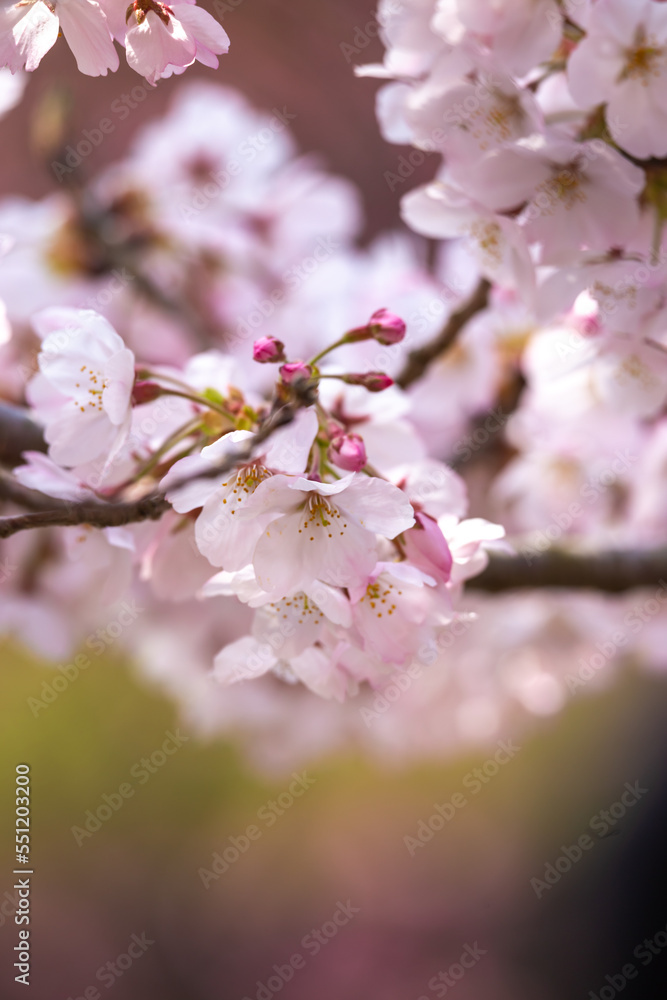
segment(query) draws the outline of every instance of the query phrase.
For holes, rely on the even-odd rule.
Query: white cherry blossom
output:
[[[358,473],[353,473],[333,483],[325,483],[280,475],[274,476],[259,485],[240,511],[241,520],[271,514],[273,519],[265,529],[255,549],[252,561],[259,585],[277,599],[297,589],[306,589],[317,579],[336,586],[358,585],[365,581],[377,562],[377,534],[392,539],[415,523],[412,507],[403,493],[390,483]]]
[[[667,110],[664,99],[667,82],[667,7],[654,0],[598,0],[591,7],[585,36],[570,57],[567,70],[570,89],[574,98],[581,108],[588,109],[600,104],[606,104],[606,120],[611,136],[620,147],[638,158],[661,157],[667,155]]]
[[[131,398],[134,381],[134,356],[107,320],[93,311],[62,308],[43,310],[35,319],[35,328],[43,338],[38,360],[41,374],[33,381],[33,399],[40,393],[39,379],[46,382],[51,394],[51,404],[42,411],[50,454],[54,461],[65,466],[74,466],[104,455],[109,462],[119,450],[128,434],[131,421]]]
[[[183,513],[202,507],[194,528],[197,546],[213,565],[222,566],[228,571],[239,571],[251,561],[255,546],[272,515],[266,514],[253,518],[250,522],[242,520],[242,511],[259,485],[276,472],[304,472],[318,424],[313,409],[300,411],[288,426],[277,431],[257,456],[221,476],[196,478],[181,487],[176,486],[180,480],[208,470],[233,455],[240,446],[253,436],[247,431],[231,432],[201,451],[199,455],[187,457],[174,464],[161,485],[176,511]]]

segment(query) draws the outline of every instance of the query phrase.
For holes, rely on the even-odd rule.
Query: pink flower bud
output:
[[[392,345],[402,341],[406,332],[406,327],[405,323],[401,318],[384,308],[382,308],[373,313],[368,324],[371,333],[375,340],[384,345]]]
[[[328,458],[335,466],[350,472],[360,472],[367,463],[366,451],[363,439],[358,434],[353,434],[339,434],[332,439],[328,452]]]
[[[360,385],[372,392],[379,392],[388,388],[394,384],[392,379],[384,373],[378,372],[368,372],[366,373],[345,375],[340,377],[344,383],[352,385]]]
[[[310,378],[312,374],[312,370],[303,360],[284,364],[279,369],[283,382],[288,385],[301,378]]]
[[[162,388],[156,383],[149,381],[136,381],[133,386],[131,399],[132,405],[141,405],[156,400],[162,393]]]
[[[272,337],[262,337],[253,343],[253,360],[260,363],[275,363],[285,361],[284,344],[278,340]]]
[[[415,511],[415,525],[405,533],[405,552],[410,562],[418,568],[441,583],[446,583],[450,580],[453,561],[452,555],[447,542],[435,519],[423,513]]]

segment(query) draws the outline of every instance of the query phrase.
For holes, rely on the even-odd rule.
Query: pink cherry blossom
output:
[[[360,472],[367,463],[367,456],[363,438],[356,434],[339,434],[333,436],[328,452],[328,458],[336,466],[349,472]]]
[[[193,3],[185,2],[168,6],[156,0],[134,0],[127,17],[129,23],[124,40],[129,65],[154,85],[159,78],[170,75],[172,71],[191,65],[196,59],[213,68],[218,66],[217,55],[228,52],[229,38],[221,25],[209,14]]]
[[[317,579],[335,586],[358,585],[367,578],[377,562],[377,534],[392,539],[415,523],[412,508],[402,492],[388,482],[353,473],[334,483],[322,483],[277,474],[260,484],[239,513],[242,520],[271,513],[273,517],[256,546],[252,562],[260,587],[278,599],[292,591],[309,587]]]
[[[284,344],[275,338],[271,337],[263,337],[253,343],[253,360],[262,363],[274,363],[286,360],[284,350]]]
[[[433,587],[435,581],[415,567],[405,563],[380,562],[369,576],[368,581],[350,588],[355,624],[361,634],[363,648],[385,662],[401,663],[411,656],[424,640],[425,633],[422,628],[428,620],[431,609],[429,597],[424,589]]]
[[[455,164],[451,173],[465,191],[491,211],[506,212],[525,207],[522,219],[528,240],[542,243],[544,263],[567,263],[573,251],[583,249],[605,251],[611,246],[621,245],[635,234],[640,223],[638,197],[644,186],[644,173],[602,141],[577,143],[552,137],[518,141],[514,146],[494,151],[457,175]],[[614,212],[609,212],[610,199],[614,205]]]
[[[55,43],[61,30],[75,56],[79,71],[90,76],[106,75],[107,71],[118,69],[119,61],[103,9],[95,0],[26,0],[14,3],[9,0],[2,0],[0,7],[0,64],[15,72],[24,67],[29,71],[35,70],[43,58]]]
[[[660,157],[667,155],[667,112],[664,101],[665,85],[667,81],[667,7],[653,0],[598,0],[591,8],[585,38],[580,42],[568,61],[568,80],[573,97],[580,107],[587,109],[604,103],[607,125],[614,140],[621,148],[639,158]]]
[[[237,469],[218,477],[196,478],[183,487],[176,486],[180,480],[211,468],[234,453],[236,448],[252,436],[248,431],[232,432],[201,451],[199,455],[188,457],[176,462],[162,482],[162,487],[176,511],[183,513],[202,507],[195,525],[196,544],[211,564],[232,571],[240,570],[252,561],[254,549],[272,515],[255,516],[250,522],[243,520],[243,512],[259,485],[273,475],[274,471],[298,473],[304,471],[317,429],[317,418],[312,410],[300,412],[291,424],[277,432],[258,456]]]
[[[562,16],[556,0],[451,0],[451,2],[440,3],[433,21],[433,27],[451,44],[473,39],[489,48],[499,65],[507,71],[521,75],[550,56],[556,48],[561,38]]]
[[[384,308],[374,312],[369,321],[368,327],[373,338],[382,344],[389,345],[399,343],[404,339],[406,331],[406,324],[401,318],[388,310]]]

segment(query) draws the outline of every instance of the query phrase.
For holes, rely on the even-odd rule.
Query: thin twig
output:
[[[86,500],[79,502],[49,500],[48,509],[34,510],[33,503],[38,502],[29,496],[33,491],[22,491],[16,488],[12,497],[6,497],[17,503],[21,495],[29,502],[23,505],[32,507],[31,513],[0,518],[0,539],[9,537],[21,531],[43,527],[69,526],[86,524],[97,528],[114,527],[158,518],[172,508],[161,491],[151,492],[135,500],[108,502],[97,500]],[[171,485],[170,492],[178,489],[196,479],[220,476],[251,458],[255,449],[275,431],[293,420],[296,411],[301,404],[298,398],[295,402],[276,403],[256,433],[242,443],[223,461],[199,472],[193,476],[187,476]]]
[[[458,310],[452,314],[445,327],[435,339],[422,347],[410,352],[405,365],[395,381],[400,387],[405,388],[420,378],[426,371],[431,362],[437,358],[452,346],[460,332],[474,315],[486,308],[491,285],[486,279],[482,279],[468,302]]]

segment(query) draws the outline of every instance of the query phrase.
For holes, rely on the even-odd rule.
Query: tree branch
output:
[[[12,503],[27,510],[38,511],[68,509],[72,506],[72,502],[59,499],[24,486],[10,475],[0,474],[0,502],[7,502]]]
[[[20,464],[22,460],[22,453],[29,450],[43,452],[47,452],[47,446],[41,428],[19,407],[4,403],[0,403],[0,464],[10,467]]]
[[[22,514],[0,519],[0,539],[9,537],[21,531],[34,528],[59,526],[88,525],[99,528],[120,526],[158,518],[171,508],[169,504],[161,494],[150,494],[135,501],[127,501],[116,503],[105,503],[96,501],[64,503],[62,507]]]
[[[7,538],[21,531],[43,527],[64,527],[84,524],[99,528],[115,527],[158,518],[172,508],[163,493],[156,490],[137,499],[114,502],[99,500],[69,501],[43,496],[38,492],[26,489],[4,478],[0,482],[0,496],[31,509],[29,513],[0,518],[0,539]],[[225,473],[251,458],[257,446],[267,439],[274,431],[292,421],[296,410],[305,402],[296,395],[295,399],[284,403],[277,402],[256,433],[236,448],[235,452],[222,462],[191,476],[187,476],[171,485],[169,493],[196,479],[211,478]],[[46,509],[33,509],[41,502]]]
[[[486,279],[482,279],[469,301],[451,316],[444,329],[434,340],[420,348],[410,352],[405,365],[395,381],[400,387],[405,388],[413,383],[424,374],[430,363],[446,351],[454,342],[462,329],[474,315],[486,308],[491,285]]]
[[[597,552],[574,553],[553,549],[532,557],[526,554],[512,555],[492,554],[487,568],[483,573],[467,582],[466,586],[470,589],[494,593],[526,589],[553,589],[591,590],[615,595],[636,588],[655,587],[667,580],[667,546],[658,549],[616,550]]]

